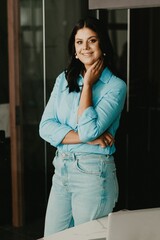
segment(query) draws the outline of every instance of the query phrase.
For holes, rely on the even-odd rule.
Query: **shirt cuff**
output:
[[[61,144],[62,141],[66,135],[66,134],[72,130],[74,130],[68,126],[64,125],[62,125],[61,128],[60,128],[56,131],[54,131],[54,135],[50,135],[48,140],[48,138],[47,137],[48,142],[55,147],[56,147],[60,144]]]

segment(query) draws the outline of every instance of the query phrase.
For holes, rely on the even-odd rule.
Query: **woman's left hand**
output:
[[[107,147],[108,146],[112,146],[114,144],[115,140],[113,136],[108,132],[104,132],[101,136],[94,140],[90,142],[88,142],[88,144],[95,145],[99,145],[103,148]]]

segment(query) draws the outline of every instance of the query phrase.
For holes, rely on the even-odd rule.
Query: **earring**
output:
[[[104,58],[106,55],[106,53],[103,53]]]
[[[75,54],[75,58],[78,59],[78,57],[76,53]]]

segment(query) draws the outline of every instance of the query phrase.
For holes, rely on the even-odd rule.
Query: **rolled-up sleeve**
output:
[[[82,114],[79,118],[78,121],[78,133],[81,141],[84,142],[88,142],[93,140],[100,136],[103,133],[108,129],[109,129],[113,122],[120,118],[119,117],[123,108],[126,94],[126,85],[123,81],[119,81],[115,88],[113,85],[112,88],[106,92],[97,105],[88,107]]]
[[[46,141],[50,143],[52,145],[56,147],[60,144],[67,133],[73,129],[69,126],[65,124],[60,123],[57,117],[56,108],[57,108],[58,98],[59,80],[61,79],[57,79],[54,87],[49,100],[46,106],[41,119],[39,126],[39,133],[41,137],[42,138]]]

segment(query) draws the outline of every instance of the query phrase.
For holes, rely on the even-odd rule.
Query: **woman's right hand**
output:
[[[95,145],[99,145],[103,148],[107,147],[108,146],[112,146],[114,144],[115,140],[113,136],[108,132],[106,132],[108,131],[104,132],[101,136],[94,140],[90,142],[88,142],[88,144]]]
[[[87,70],[84,76],[84,85],[86,84],[92,86],[98,79],[103,70],[103,59],[99,59],[91,65]]]

